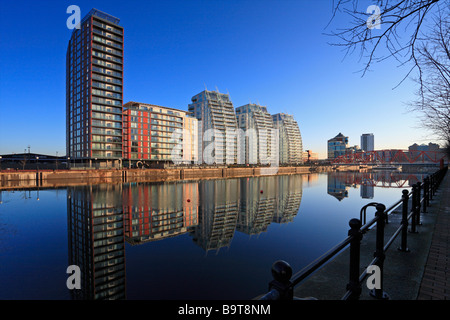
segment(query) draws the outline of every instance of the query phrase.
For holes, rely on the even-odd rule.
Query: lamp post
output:
[[[37,170],[39,170],[38,162],[39,158],[37,155],[36,158]]]
[[[67,157],[67,168],[70,169],[70,157]]]
[[[0,156],[0,172],[2,170],[1,165],[2,160],[2,156]]]

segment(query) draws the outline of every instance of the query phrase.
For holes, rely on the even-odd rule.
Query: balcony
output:
[[[101,30],[94,27],[93,29],[93,33],[107,38],[116,41],[123,43],[123,41],[122,37],[119,37]]]
[[[122,51],[117,50],[101,45],[99,45],[95,43],[93,43],[92,46],[93,49],[99,50],[106,53],[115,55],[121,57],[123,57],[123,55]]]

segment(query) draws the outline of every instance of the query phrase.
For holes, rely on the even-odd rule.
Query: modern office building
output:
[[[269,164],[278,163],[278,130],[275,130],[272,117],[268,112],[266,107],[255,104],[246,104],[246,105],[236,108],[236,113],[238,128],[240,129],[238,134],[239,156],[238,163],[243,164]]]
[[[209,164],[233,164],[237,163],[238,152],[237,141],[237,125],[236,116],[233,105],[228,94],[219,93],[218,91],[212,91],[205,90],[191,98],[192,103],[188,105],[188,109],[201,123],[202,146],[199,150],[201,162]]]
[[[119,26],[119,19],[93,8],[80,22],[80,29],[74,29],[68,45],[66,59],[66,148],[67,156],[71,158],[71,162],[80,162],[88,164],[95,160],[113,165],[119,165],[123,155],[122,146],[123,58],[123,27]]]
[[[364,151],[374,151],[374,135],[371,133],[367,134],[362,134],[361,137],[361,149]]]
[[[124,158],[131,164],[135,164],[140,161],[148,165],[150,162],[161,161],[179,163],[193,163],[196,159],[198,151],[197,144],[198,120],[189,116],[188,112],[176,109],[149,104],[136,102],[129,102],[124,105],[123,118],[124,144]]]
[[[283,113],[279,113],[272,116],[274,124],[274,128],[278,130],[279,140],[279,164],[299,164],[303,163],[303,151],[302,140],[300,130],[297,122],[292,115],[287,114]]]
[[[344,136],[341,132],[338,135],[328,141],[328,159],[333,159],[339,156],[344,155],[345,155],[347,147],[348,147],[348,137]]]

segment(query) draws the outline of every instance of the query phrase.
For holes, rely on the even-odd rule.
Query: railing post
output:
[[[422,184],[421,182],[417,182],[417,206],[416,215],[417,213],[416,223],[417,225],[421,225],[421,194]]]
[[[432,182],[432,187],[431,185],[432,193],[430,194],[434,195],[436,190],[436,174],[434,174],[436,173],[432,174],[431,178]]]
[[[415,184],[413,184],[412,189],[412,205],[411,207],[412,211],[411,224],[410,233],[417,233],[416,228],[416,213],[417,203],[416,205],[417,199],[417,185]]]
[[[352,237],[350,244],[350,257],[349,280],[346,289],[350,291],[349,300],[358,300],[361,294],[361,285],[359,281],[360,271],[360,246],[362,238],[362,233],[360,229],[362,225],[360,219],[351,219],[349,222],[350,229],[348,235]]]
[[[292,284],[290,280],[292,275],[292,269],[290,265],[286,262],[282,260],[277,260],[272,266],[272,275],[274,279],[269,284],[269,291],[274,289],[278,291],[279,295],[278,300],[293,300],[293,291]]]
[[[433,175],[430,175],[429,178],[429,199],[432,200],[433,196]]]
[[[377,219],[376,230],[376,250],[374,254],[376,261],[375,265],[379,267],[380,273],[380,284],[379,288],[371,289],[370,295],[378,299],[389,299],[389,296],[383,290],[383,277],[384,279],[383,273],[385,256],[384,249],[384,237],[385,217],[386,213],[385,212],[386,206],[380,203],[376,207],[377,210],[376,215]]]
[[[408,189],[407,191],[406,189],[402,191],[402,219],[401,223],[402,227],[401,246],[397,249],[400,251],[405,252],[410,252],[410,251],[407,247],[407,243],[408,223],[408,204],[409,200]]]
[[[422,212],[425,213],[427,212],[427,208],[429,205],[429,198],[428,193],[429,195],[428,188],[428,178],[427,176],[424,180],[423,187],[424,193],[423,210]]]

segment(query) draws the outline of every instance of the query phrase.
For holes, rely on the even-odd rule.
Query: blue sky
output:
[[[406,68],[399,68],[393,59],[373,66],[373,71],[362,77],[358,72],[364,65],[357,54],[344,58],[343,50],[328,44],[336,40],[323,34],[349,24],[348,18],[340,15],[326,28],[332,13],[332,0],[254,0],[114,1],[49,0],[35,1],[0,1],[0,153],[23,152],[30,144],[32,152],[65,155],[65,61],[67,45],[71,32],[65,24],[70,15],[65,12],[69,5],[79,5],[82,17],[94,7],[119,18],[124,30],[124,102],[137,101],[186,110],[192,96],[207,88],[229,93],[235,107],[254,102],[266,105],[272,114],[282,112],[293,114],[300,126],[304,149],[309,149],[326,158],[326,141],[341,132],[348,136],[350,145],[360,144],[361,133],[374,133],[376,149],[405,148],[414,143],[426,143],[434,141],[428,133],[419,127],[418,115],[407,112],[406,103],[414,98],[415,85],[409,80],[393,90],[406,73]]]

